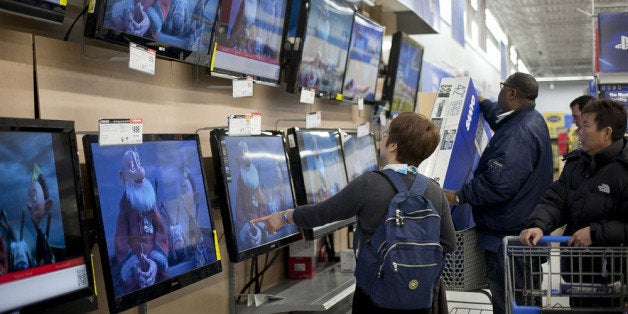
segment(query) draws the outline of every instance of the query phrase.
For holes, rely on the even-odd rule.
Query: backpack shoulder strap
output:
[[[384,176],[393,186],[396,192],[403,192],[408,190],[408,188],[403,180],[399,174],[395,171],[391,169],[386,169],[382,170],[374,171]]]
[[[415,178],[413,181],[411,187],[410,185],[410,190],[415,192],[419,195],[424,195],[426,189],[429,183],[429,178],[419,173],[417,173]]]

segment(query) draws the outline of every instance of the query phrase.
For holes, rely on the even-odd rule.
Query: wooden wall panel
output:
[[[35,103],[33,73],[33,36],[30,34],[12,31],[0,28],[0,66],[0,116],[6,117],[35,118],[34,103]]]

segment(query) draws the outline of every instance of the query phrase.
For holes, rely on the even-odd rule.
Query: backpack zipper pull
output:
[[[381,265],[380,265],[377,276],[381,279],[382,275],[383,264]]]
[[[398,264],[396,262],[392,262],[393,268],[393,270],[396,274],[398,271]]]
[[[395,223],[397,227],[402,227],[404,223],[403,219],[401,215],[401,210],[397,209],[396,210],[395,219]]]

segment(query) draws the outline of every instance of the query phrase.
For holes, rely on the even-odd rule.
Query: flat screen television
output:
[[[221,200],[221,211],[230,259],[234,263],[274,250],[300,239],[302,235],[296,226],[288,224],[273,235],[264,230],[264,223],[251,224],[249,220],[295,207],[293,188],[283,133],[277,131],[263,132],[259,135],[229,136],[225,129],[215,129],[210,132],[210,142],[217,181],[217,194]]]
[[[130,42],[144,46],[155,51],[157,56],[170,59],[209,67],[211,59],[210,55],[212,38],[219,0],[104,0],[95,2],[93,12],[87,15],[85,31],[85,36],[128,47]]]
[[[222,0],[216,27],[216,38],[212,56],[212,61],[210,70],[212,75],[236,79],[251,76],[255,82],[271,85],[278,85],[280,81],[281,67],[281,62],[283,58],[283,46],[288,22],[286,18],[290,1],[283,0],[260,1],[256,0]]]
[[[423,57],[424,47],[412,39],[400,30],[392,35],[392,42],[387,69],[385,76],[385,81],[382,95],[382,99],[388,101],[391,105],[390,110],[393,116],[401,112],[415,112],[416,101],[421,71]]]
[[[358,136],[356,131],[343,131],[342,148],[348,180],[351,181],[367,171],[374,171],[379,169],[378,162],[378,153],[374,134],[370,133],[359,137]]]
[[[89,248],[84,236],[81,220],[84,210],[75,131],[73,121],[0,118],[0,165],[3,170],[0,174],[0,293],[2,297],[0,312],[18,310],[24,312],[39,312],[94,295],[94,282]]]
[[[136,145],[100,146],[96,135],[84,135],[83,142],[89,176],[94,188],[96,225],[109,310],[113,312],[119,312],[144,303],[218,273],[222,271],[218,244],[214,223],[209,211],[210,206],[198,134],[144,134],[142,143]]]
[[[300,129],[295,127],[288,129],[289,156],[290,160],[292,175],[294,182],[297,205],[315,204],[324,200],[335,194],[348,184],[340,136],[340,129]],[[313,229],[302,229],[304,237],[308,240],[320,238],[336,230],[356,222],[355,216],[349,219],[333,222]]]
[[[295,92],[303,88],[314,89],[318,97],[342,100],[342,82],[344,78],[354,16],[354,11],[340,2],[333,0],[302,0],[295,43],[292,54],[289,58],[290,69],[287,78],[287,92]]]
[[[361,98],[367,101],[374,101],[379,72],[379,68],[382,52],[382,47],[384,32],[385,28],[360,14],[355,14],[347,63],[343,86],[343,100],[356,101]]]
[[[66,7],[67,0],[0,0],[0,11],[5,11],[11,13],[41,20],[59,23],[63,23]]]

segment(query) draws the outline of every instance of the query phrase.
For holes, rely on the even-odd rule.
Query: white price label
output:
[[[321,123],[321,113],[322,112],[319,111],[315,112],[311,112],[306,114],[306,129],[320,127]]]
[[[261,122],[262,114],[259,112],[252,112],[251,115],[251,120],[250,124],[251,134],[261,134]]]
[[[238,135],[247,135],[251,134],[250,123],[250,116],[246,115],[233,115],[228,117],[228,129],[229,135],[235,136]]]
[[[300,102],[303,103],[313,104],[315,99],[315,90],[313,89],[302,89],[301,92],[300,98]]]
[[[364,110],[364,99],[362,98],[358,98],[358,110],[360,111]]]
[[[380,124],[381,126],[385,126],[387,125],[387,121],[386,114],[385,112],[381,112],[379,115],[380,120]]]
[[[149,74],[154,75],[155,71],[156,54],[155,50],[144,47],[136,44],[130,41],[129,46],[129,68]]]
[[[365,123],[357,126],[357,138],[365,136],[369,134],[370,128],[369,123]]]
[[[101,146],[122,145],[127,145],[142,144],[143,127],[143,118],[132,118],[128,119],[99,119],[99,143]]]
[[[253,80],[251,79],[245,79],[241,80],[233,80],[233,98],[245,97],[249,97],[253,96]]]

